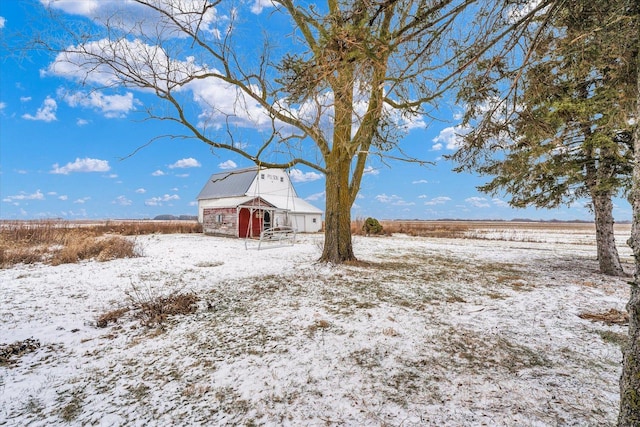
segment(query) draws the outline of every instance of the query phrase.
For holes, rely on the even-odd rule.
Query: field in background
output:
[[[20,263],[30,264],[38,262],[45,262],[51,264],[72,263],[87,259],[107,260],[127,257],[138,256],[132,242],[118,236],[139,236],[151,234],[169,234],[202,233],[202,226],[197,221],[181,220],[105,220],[66,221],[60,220],[0,221],[0,269]],[[404,234],[416,237],[495,240],[530,242],[568,242],[587,245],[595,245],[595,227],[594,223],[576,222],[490,221],[438,221],[382,220],[383,235]],[[631,224],[616,224],[615,231],[618,247],[624,262],[632,259],[625,242],[630,235]],[[364,218],[353,220],[351,230],[353,235],[363,235]]]

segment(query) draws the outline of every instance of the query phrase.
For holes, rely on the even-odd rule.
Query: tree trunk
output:
[[[625,274],[620,261],[615,241],[614,230],[613,207],[610,193],[604,192],[593,194],[592,199],[595,216],[595,222],[597,250],[600,272],[612,276],[622,276]]]
[[[326,183],[325,234],[324,248],[320,261],[338,264],[348,261],[356,260],[353,252],[351,234],[351,220],[350,211],[352,206],[349,187],[350,167],[350,162],[332,157],[332,164],[327,164]]]
[[[633,215],[631,236],[628,242],[633,251],[635,263],[635,271],[631,288],[631,296],[627,306],[629,314],[629,328],[628,343],[623,352],[623,368],[620,383],[620,409],[617,426],[622,427],[640,426],[640,420],[640,125],[638,121],[640,114],[640,54],[636,53],[637,94],[636,103],[636,122],[633,136],[634,156],[634,162],[632,180],[631,198]],[[636,3],[636,19],[638,19],[638,7]]]

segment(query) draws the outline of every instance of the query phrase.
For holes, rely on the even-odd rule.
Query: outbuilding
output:
[[[319,232],[322,227],[322,211],[304,200],[298,197],[287,173],[281,169],[267,169],[254,167],[246,169],[229,171],[213,174],[206,183],[197,197],[198,203],[198,220],[203,224],[203,230],[206,234],[225,235],[243,238],[250,237],[258,237],[262,231],[284,227],[290,227],[299,232]]]

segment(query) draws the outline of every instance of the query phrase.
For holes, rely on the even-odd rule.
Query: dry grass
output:
[[[167,320],[169,316],[178,315],[184,315],[194,313],[197,309],[197,303],[201,300],[198,296],[191,292],[183,292],[179,290],[175,290],[166,295],[161,295],[150,287],[139,286],[132,283],[131,290],[127,292],[131,305],[136,317],[139,318],[141,323],[146,326],[162,325]]]
[[[200,298],[192,293],[185,293],[175,292],[165,296],[156,295],[148,289],[143,291],[139,288],[134,286],[132,291],[127,292],[131,305],[114,309],[101,314],[96,320],[96,326],[102,328],[106,327],[112,323],[116,323],[128,313],[133,313],[134,317],[139,319],[141,324],[145,326],[155,326],[164,324],[169,316],[178,315],[184,315],[194,313],[197,309],[197,304]]]
[[[14,364],[23,354],[29,353],[37,350],[40,346],[39,340],[31,338],[24,340],[15,342],[11,344],[0,344],[0,366],[5,366]]]
[[[97,318],[96,322],[96,326],[102,328],[106,327],[110,323],[115,323],[127,313],[130,311],[130,307],[123,307],[117,309],[111,310],[102,314]]]
[[[445,221],[379,221],[383,228],[383,234],[388,236],[399,233],[413,236],[424,237],[455,238],[461,238],[465,237],[465,233],[471,229],[471,226],[465,222]],[[364,218],[358,218],[352,222],[351,227],[352,235],[364,235],[363,227],[365,222]]]
[[[8,221],[0,222],[0,268],[6,268],[19,263],[30,264],[43,262],[55,265],[78,262],[82,260],[93,259],[100,261],[139,256],[140,254],[136,247],[135,242],[121,236],[132,236],[159,233],[163,234],[178,233],[201,233],[201,225],[194,221],[117,221],[95,222],[74,222],[47,220],[49,221]]]
[[[612,325],[616,324],[621,325],[627,325],[629,322],[629,314],[616,309],[611,309],[607,311],[600,313],[583,313],[579,314],[580,318],[593,321],[599,321],[604,323],[608,325]]]

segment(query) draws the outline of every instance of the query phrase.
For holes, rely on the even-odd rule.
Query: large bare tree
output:
[[[355,259],[352,247],[350,210],[359,191],[368,158],[375,155],[384,161],[392,149],[396,160],[419,161],[405,156],[399,144],[407,129],[424,115],[454,83],[462,70],[508,36],[517,39],[511,31],[543,9],[544,1],[532,9],[517,1],[451,0],[328,0],[324,3],[277,0],[253,4],[254,13],[262,9],[261,15],[245,14],[247,6],[222,0],[134,0],[130,2],[112,2],[89,20],[80,21],[64,15],[56,17],[62,31],[42,38],[45,47],[58,53],[49,73],[77,76],[81,83],[94,87],[128,87],[152,93],[163,102],[146,106],[148,118],[180,124],[172,137],[196,138],[217,150],[230,150],[263,167],[290,167],[303,164],[326,175],[325,246],[320,260],[339,263]],[[249,128],[259,129],[261,141],[248,143],[239,136]],[[53,9],[62,4],[48,0]]]

